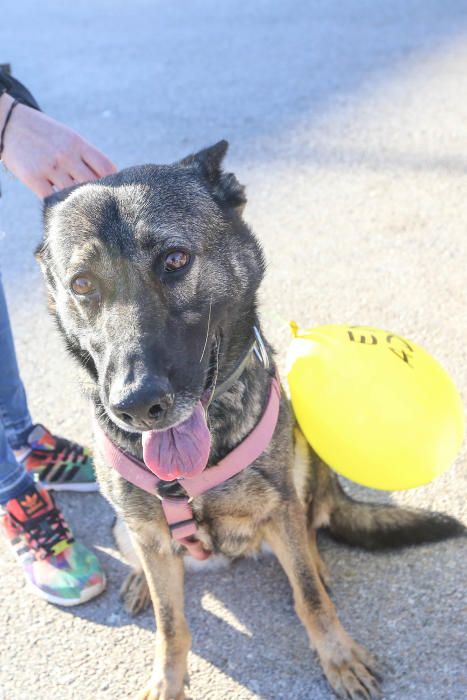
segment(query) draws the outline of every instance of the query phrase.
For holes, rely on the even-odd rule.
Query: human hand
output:
[[[116,167],[107,157],[72,130],[41,112],[19,103],[13,111],[5,133],[2,159],[7,169],[38,196],[44,198],[58,189],[93,180],[115,172]],[[0,129],[2,128],[13,100],[11,96],[5,93],[0,98]]]

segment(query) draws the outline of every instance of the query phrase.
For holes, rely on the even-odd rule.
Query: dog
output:
[[[221,169],[228,144],[223,141],[173,164],[132,167],[92,183],[73,187],[47,198],[44,210],[44,238],[36,253],[46,279],[50,310],[80,371],[83,389],[93,406],[98,435],[95,459],[100,488],[128,529],[135,552],[143,568],[157,623],[155,664],[151,678],[139,697],[146,700],[183,700],[187,673],[187,658],[191,637],[183,611],[183,556],[195,543],[204,557],[212,552],[232,559],[253,554],[266,542],[273,550],[291,583],[297,614],[304,625],[330,685],[340,698],[379,698],[380,664],[369,652],[350,637],[341,624],[326,588],[326,570],[317,550],[316,532],[324,526],[335,539],[369,549],[396,547],[435,541],[464,533],[463,525],[447,515],[356,502],[346,495],[333,472],[316,455],[301,434],[285,393],[279,391],[273,436],[254,460],[237,474],[190,500],[190,521],[196,525],[196,536],[176,540],[159,497],[132,483],[111,467],[103,445],[109,445],[126,459],[142,465],[144,458],[163,486],[170,485],[170,497],[177,500],[193,474],[159,462],[152,452],[169,436],[185,425],[199,435],[185,454],[189,462],[192,450],[208,448],[207,474],[251,434],[270,405],[276,373],[273,350],[263,336],[257,312],[257,294],[265,268],[261,246],[241,216],[247,196],[235,176]],[[193,469],[199,474],[197,455]]]

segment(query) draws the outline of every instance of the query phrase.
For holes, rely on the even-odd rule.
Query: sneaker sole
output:
[[[99,487],[97,482],[78,483],[59,483],[55,484],[50,482],[44,482],[40,481],[36,483],[42,488],[49,491],[57,491],[84,492],[82,493],[90,492],[94,492],[99,491]]]
[[[107,581],[104,574],[103,580],[99,583],[84,589],[79,598],[72,598],[66,599],[47,593],[33,584],[28,580],[26,580],[29,589],[34,592],[34,594],[50,603],[64,607],[76,606],[87,602],[98,596],[105,590]]]

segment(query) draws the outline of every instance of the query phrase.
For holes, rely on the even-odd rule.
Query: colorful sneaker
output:
[[[65,606],[72,606],[89,601],[105,589],[106,580],[96,556],[82,544],[75,541],[63,516],[57,508],[51,495],[33,486],[19,498],[10,500],[5,506],[0,522],[1,527],[23,569],[28,585],[42,598],[52,603]]]
[[[42,488],[60,491],[77,491],[86,492],[98,490],[91,456],[89,450],[64,438],[54,436],[40,424],[36,424],[31,429],[27,437],[27,442],[25,446],[15,451],[16,458],[34,477],[36,481]]]

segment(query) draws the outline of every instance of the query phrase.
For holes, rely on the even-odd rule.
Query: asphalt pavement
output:
[[[262,319],[283,367],[291,317],[304,325],[349,322],[389,328],[421,344],[444,364],[467,399],[467,196],[466,124],[467,120],[467,4],[462,0],[389,0],[385,3],[368,0],[291,0],[159,2],[155,0],[77,0],[72,3],[25,0],[3,5],[0,15],[0,62],[8,61],[48,113],[72,126],[107,153],[120,167],[148,162],[170,162],[225,137],[231,144],[226,165],[247,185],[249,201],[244,214],[265,246],[269,266],[262,292]],[[60,609],[36,599],[25,589],[21,573],[4,544],[0,544],[1,603],[0,696],[4,700],[127,700],[144,684],[151,669],[154,625],[151,610],[133,619],[121,607],[117,591],[127,569],[115,549],[110,532],[113,512],[100,495],[61,495],[57,498],[78,537],[97,551],[108,574],[108,590],[99,598],[77,609]],[[332,575],[332,594],[342,621],[352,635],[392,665],[383,685],[385,700],[461,700],[466,697],[465,584],[467,573],[465,544],[458,541],[376,555],[338,546],[323,536],[322,547]],[[260,557],[220,571],[187,575],[186,608],[194,639],[190,662],[192,700],[331,700],[332,696],[295,614],[288,583],[274,558]],[[4,172],[0,205],[0,264],[11,310],[19,359],[34,418],[55,431],[86,443],[91,439],[89,411],[74,380],[74,369],[47,314],[42,282],[32,251],[41,237],[40,202]],[[354,488],[362,497],[442,510],[467,522],[465,448],[452,468],[428,487],[387,495]]]

